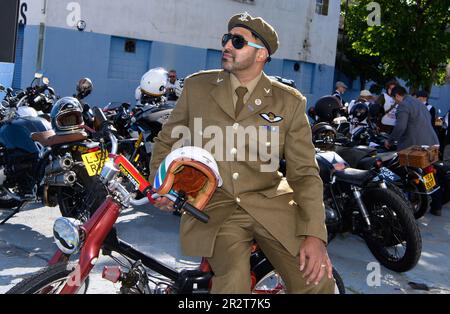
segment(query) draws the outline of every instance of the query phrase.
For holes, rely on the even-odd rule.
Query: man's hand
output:
[[[321,239],[311,236],[307,236],[300,248],[300,271],[304,272],[303,278],[308,277],[307,282],[308,286],[312,281],[316,286],[325,274],[326,273],[331,280],[332,276],[332,265],[327,253],[327,251],[324,243]]]
[[[154,205],[156,207],[163,211],[170,212],[171,212],[175,211],[174,206],[173,208],[174,202],[165,197],[161,197],[157,199],[156,198]]]

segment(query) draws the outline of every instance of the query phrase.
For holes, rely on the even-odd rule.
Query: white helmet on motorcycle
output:
[[[203,209],[211,198],[217,187],[221,186],[223,181],[219,173],[217,164],[213,156],[207,151],[201,148],[192,146],[186,146],[172,151],[161,163],[155,176],[153,187],[159,195],[171,193],[179,194],[181,192],[185,192],[188,202],[199,210]]]
[[[142,77],[140,83],[140,88],[141,92],[150,96],[157,97],[161,96],[165,94],[165,87],[167,82],[168,76],[168,72],[163,68],[154,68],[145,73]]]

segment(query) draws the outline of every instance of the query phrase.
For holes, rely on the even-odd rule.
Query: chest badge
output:
[[[268,113],[264,113],[260,114],[261,117],[267,121],[271,123],[274,123],[279,122],[283,120],[283,117],[279,116],[276,116],[274,113],[270,112]]]

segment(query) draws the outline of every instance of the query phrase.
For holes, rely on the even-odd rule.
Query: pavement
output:
[[[450,202],[443,209],[443,215],[439,217],[427,214],[417,221],[420,228],[423,242],[421,258],[415,268],[405,273],[397,273],[380,266],[367,247],[364,241],[355,235],[349,234],[340,235],[329,244],[328,249],[331,260],[343,278],[348,293],[353,294],[450,294]],[[4,293],[26,276],[44,267],[56,249],[52,235],[53,221],[60,216],[58,207],[42,207],[37,204],[30,204],[5,224],[0,226],[0,293]],[[121,212],[117,225],[119,237],[151,256],[178,270],[197,267],[201,259],[181,255],[178,236],[179,217],[160,211],[149,206],[141,206]],[[101,279],[101,273],[104,265],[116,265],[110,258],[101,256],[93,271],[87,294],[103,294],[116,293],[118,286]],[[10,211],[0,210],[0,220]]]

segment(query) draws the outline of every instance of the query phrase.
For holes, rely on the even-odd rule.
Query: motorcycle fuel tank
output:
[[[38,117],[20,117],[4,124],[0,129],[0,144],[4,145],[7,150],[20,149],[30,153],[35,153],[39,151],[35,143],[31,138],[31,133],[47,131],[52,129],[51,124],[46,120],[42,118]]]

